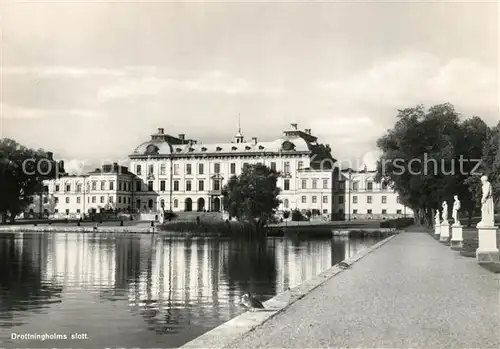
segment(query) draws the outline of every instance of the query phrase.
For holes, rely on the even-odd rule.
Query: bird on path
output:
[[[342,269],[345,269],[350,268],[350,265],[345,262],[341,262],[336,265]]]
[[[251,311],[253,311],[256,309],[263,309],[265,308],[261,301],[252,296],[251,292],[246,292],[241,298],[240,304],[246,307]]]

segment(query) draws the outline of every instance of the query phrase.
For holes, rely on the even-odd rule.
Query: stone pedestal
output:
[[[435,225],[434,236],[434,238],[439,239],[441,232],[441,226],[439,225]]]
[[[479,263],[483,263],[500,262],[500,253],[497,247],[496,238],[496,234],[498,227],[492,226],[478,226],[479,247],[476,251],[476,258]]]
[[[463,228],[460,224],[456,225],[454,225],[456,224],[452,225],[452,234],[451,238],[450,245],[453,250],[461,250],[463,246]]]
[[[440,242],[447,243],[449,242],[450,234],[450,227],[448,223],[449,222],[443,222],[441,225],[441,231],[440,238]]]

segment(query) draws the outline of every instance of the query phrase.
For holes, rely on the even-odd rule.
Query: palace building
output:
[[[300,130],[297,124],[292,124],[280,137],[269,141],[262,141],[254,137],[248,142],[239,130],[232,141],[224,143],[205,143],[187,138],[184,133],[176,136],[165,133],[163,127],[135,148],[129,156],[129,166],[107,165],[81,176],[65,176],[44,182],[44,193],[36,197],[29,212],[43,212],[48,215],[77,217],[84,213],[99,212],[103,210],[127,211],[155,213],[161,210],[184,211],[223,211],[222,189],[231,177],[240,174],[245,165],[261,163],[281,173],[277,184],[281,189],[279,211],[297,209],[327,216],[331,219],[395,217],[411,212],[397,202],[397,193],[374,182],[374,172],[347,172],[335,166],[336,160],[332,157],[330,146],[319,143],[317,137],[312,134],[311,129]]]

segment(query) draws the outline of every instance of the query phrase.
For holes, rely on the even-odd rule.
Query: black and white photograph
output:
[[[442,349],[500,348],[500,5],[499,1],[326,0],[224,1],[206,0],[4,0],[0,2],[0,349],[96,349],[383,348]]]

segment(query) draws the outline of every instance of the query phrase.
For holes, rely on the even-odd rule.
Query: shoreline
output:
[[[285,310],[312,291],[344,270],[336,265],[318,274],[312,278],[284,292],[277,295],[264,303],[266,310],[262,311],[246,312],[222,324],[179,347],[179,349],[206,348],[223,348],[233,343],[246,334],[252,331]],[[361,251],[352,257],[346,259],[342,261],[350,266],[372,252],[376,250],[396,237],[396,235],[392,235]]]

